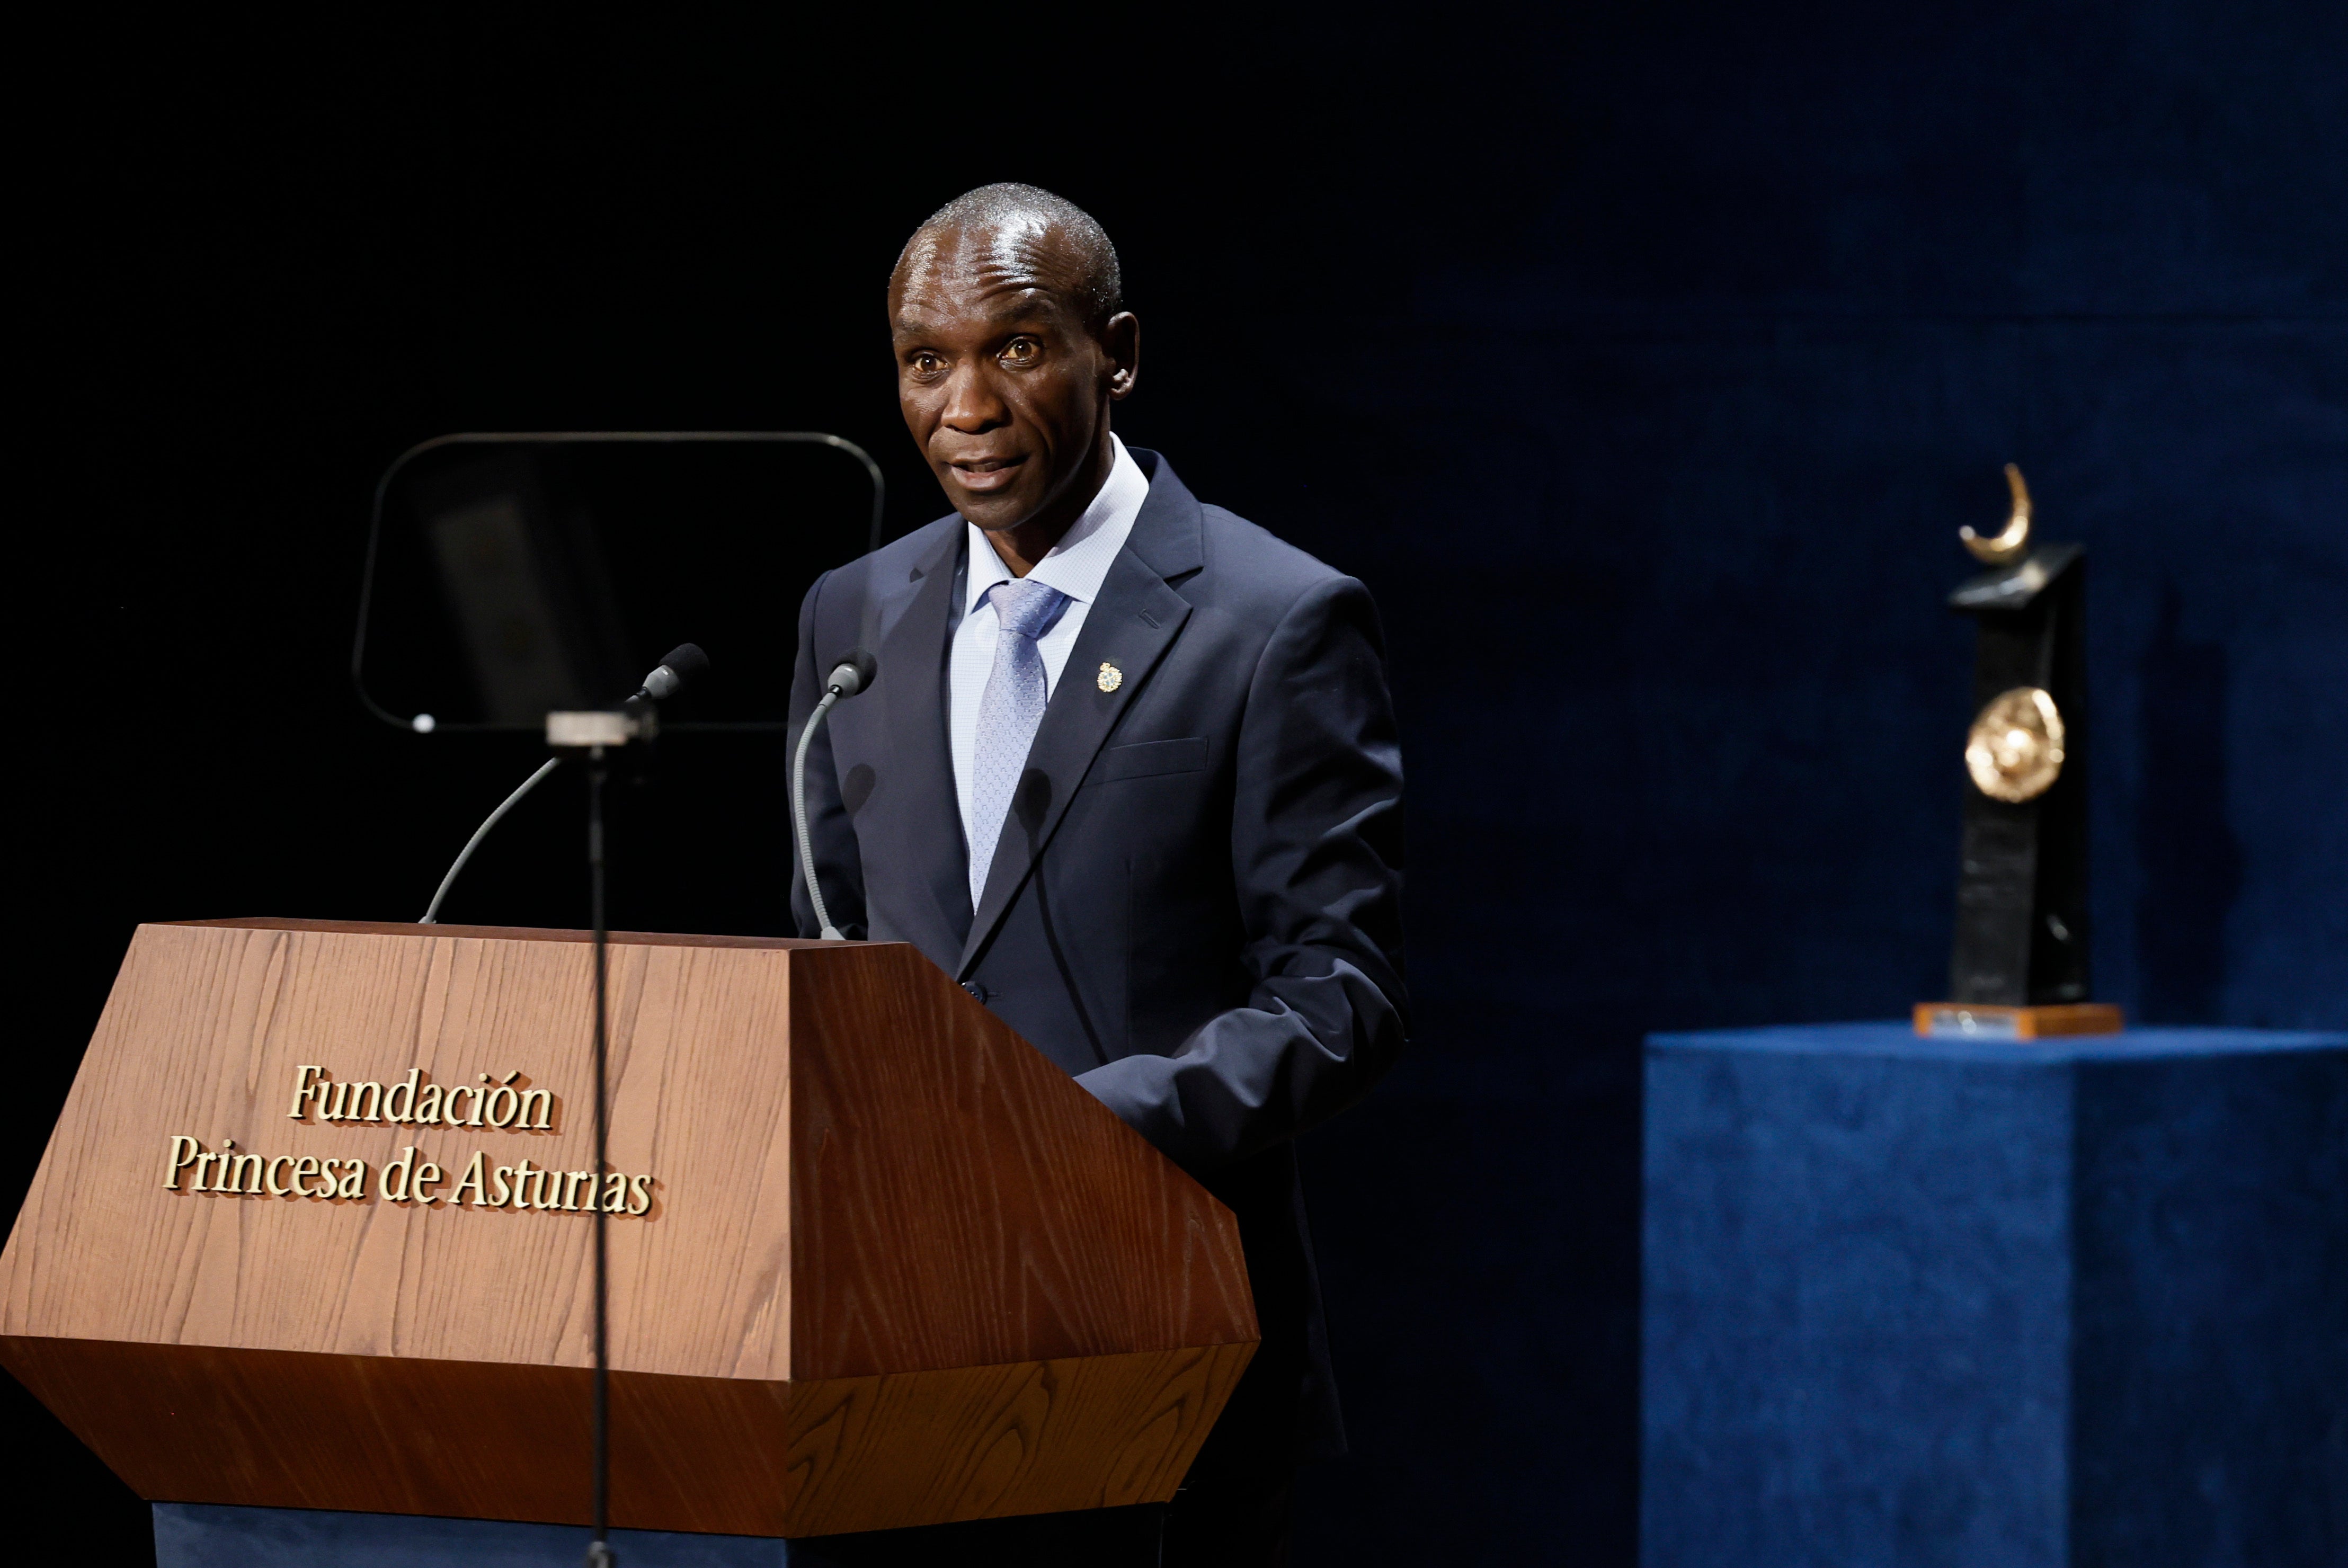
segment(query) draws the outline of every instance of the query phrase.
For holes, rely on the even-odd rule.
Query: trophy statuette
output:
[[[2032,500],[2019,469],[2004,468],[2013,502],[2005,525],[1991,537],[1961,528],[1964,548],[1991,569],[1963,583],[1950,597],[1951,607],[1977,619],[1974,715],[1964,742],[1964,811],[1949,1002],[1918,1004],[1913,1022],[1920,1036],[1962,1035],[2013,1040],[2119,1031],[2119,1008],[2088,1001],[2087,817],[2083,549],[2075,544],[2034,544]]]

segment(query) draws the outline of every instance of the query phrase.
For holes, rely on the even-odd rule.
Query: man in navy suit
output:
[[[1138,371],[1138,322],[1123,305],[1116,253],[1097,222],[1066,201],[1024,185],[973,191],[932,217],[909,242],[891,278],[889,302],[902,414],[955,512],[818,581],[803,604],[792,715],[802,725],[836,656],[858,645],[878,655],[870,693],[837,709],[810,753],[808,779],[817,872],[834,923],[849,937],[911,942],[1228,1204],[1239,1218],[1263,1343],[1164,1522],[1166,1563],[1285,1562],[1294,1466],[1344,1447],[1292,1140],[1362,1096],[1403,1048],[1401,766],[1375,611],[1363,585],[1189,491],[1162,456],[1125,449],[1109,422]],[[803,884],[793,901],[802,933],[819,930]]]

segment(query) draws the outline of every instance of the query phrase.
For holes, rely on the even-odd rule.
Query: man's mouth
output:
[[[1024,457],[957,459],[951,462],[960,484],[967,490],[982,492],[1003,489],[1012,483],[1025,460]]]

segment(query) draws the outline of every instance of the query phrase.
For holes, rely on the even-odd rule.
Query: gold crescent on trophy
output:
[[[1988,797],[2011,803],[2024,802],[2045,791],[2058,778],[2065,758],[2065,726],[2052,696],[2043,689],[2026,686],[2009,689],[1989,701],[1975,719],[1969,732],[1965,758],[1971,779]]]
[[[1961,527],[1960,537],[1968,551],[1982,562],[1993,565],[2005,563],[2020,556],[2027,547],[2032,523],[2032,503],[2022,474],[2017,466],[2008,462],[2003,469],[2012,495],[2011,513],[2002,531],[1992,537],[1980,536],[1970,525]]]

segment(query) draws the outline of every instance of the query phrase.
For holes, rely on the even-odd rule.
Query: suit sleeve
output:
[[[1237,745],[1231,854],[1245,939],[1248,1004],[1213,1016],[1173,1055],[1136,1054],[1086,1072],[1077,1080],[1160,1149],[1192,1171],[1212,1171],[1297,1134],[1355,1101],[1392,1066],[1405,1044],[1406,1023],[1401,954],[1401,758],[1374,604],[1360,583],[1340,578],[1315,586],[1291,606],[1266,645],[1250,683]]]
[[[860,941],[865,934],[860,855],[850,820],[842,803],[827,723],[809,747],[806,766],[808,814],[812,848],[828,909],[844,936]],[[805,725],[819,698],[814,649],[819,599],[831,575],[828,572],[810,587],[800,611],[787,740],[784,812],[791,812],[789,765]],[[791,838],[790,910],[796,934],[811,940],[822,933],[804,881],[794,827]]]

